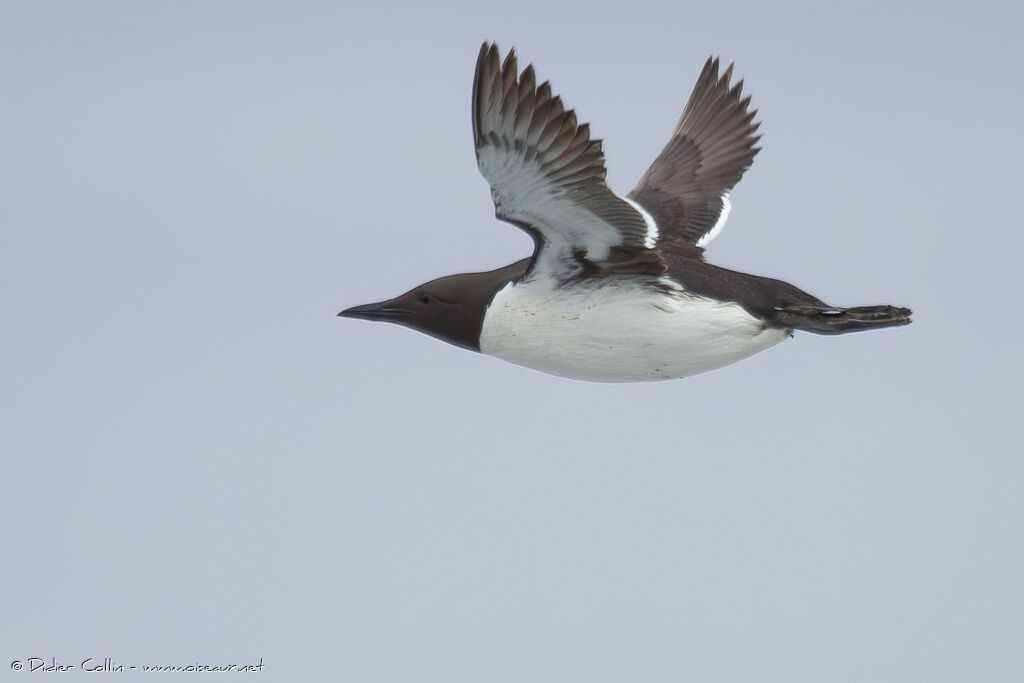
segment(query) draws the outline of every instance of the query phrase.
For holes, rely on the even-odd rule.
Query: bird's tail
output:
[[[807,331],[819,334],[837,334],[910,324],[912,311],[906,308],[883,305],[848,308],[834,308],[807,306],[785,306],[776,308],[775,323],[780,326]]]

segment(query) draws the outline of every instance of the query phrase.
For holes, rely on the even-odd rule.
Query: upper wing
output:
[[[728,194],[749,167],[759,148],[754,146],[760,137],[754,134],[760,124],[753,122],[757,110],[748,111],[750,97],[741,99],[742,80],[730,89],[731,64],[719,78],[719,61],[709,57],[668,143],[629,196],[652,214],[661,231],[660,246],[676,247],[691,250],[702,247],[719,233],[727,218],[730,208]]]
[[[611,260],[627,260],[645,252],[650,255],[658,234],[655,221],[635,203],[614,193],[605,183],[606,169],[600,140],[591,140],[588,124],[578,124],[573,110],[565,110],[559,97],[553,95],[547,81],[537,87],[532,64],[519,75],[514,50],[500,63],[497,45],[484,43],[479,53],[474,80],[472,114],[476,154],[481,173],[490,184],[497,217],[522,227],[533,235],[538,245],[529,269],[565,278],[593,265]]]

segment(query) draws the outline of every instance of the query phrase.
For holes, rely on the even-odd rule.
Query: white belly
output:
[[[480,339],[480,352],[551,374],[582,380],[609,382],[649,381],[679,378],[727,365],[782,341],[788,336],[788,331],[767,327],[737,304],[717,302],[678,291],[670,296],[626,281],[614,280],[597,287],[555,288],[535,283],[511,283],[496,295],[486,313]]]

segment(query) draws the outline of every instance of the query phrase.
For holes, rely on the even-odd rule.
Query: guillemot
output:
[[[390,300],[348,308],[338,316],[395,322],[461,347],[555,375],[582,380],[609,382],[649,381],[684,377],[732,363],[785,340],[795,330],[835,334],[909,324],[911,310],[887,305],[842,308],[831,306],[786,282],[725,269],[704,261],[703,248],[721,232],[730,210],[729,194],[758,153],[758,124],[748,96],[742,98],[742,80],[731,86],[732,64],[720,74],[719,59],[708,57],[667,145],[630,193],[622,197],[607,186],[602,145],[552,91],[548,81],[538,85],[532,64],[519,72],[514,48],[502,61],[496,44],[484,42],[478,55],[472,91],[472,124],[479,170],[489,183],[497,217],[526,231],[536,243],[532,256],[493,271],[459,274],[432,280]]]

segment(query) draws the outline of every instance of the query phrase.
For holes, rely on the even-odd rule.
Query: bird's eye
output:
[[[420,296],[420,303],[426,305],[426,304],[430,304],[432,300],[430,296],[425,294]]]

